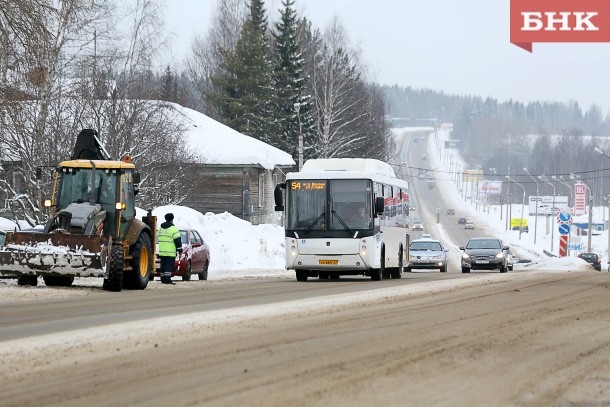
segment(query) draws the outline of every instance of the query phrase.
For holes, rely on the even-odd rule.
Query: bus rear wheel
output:
[[[398,257],[398,267],[391,270],[391,278],[396,279],[400,279],[404,270],[403,263],[403,250],[401,245],[399,250]]]

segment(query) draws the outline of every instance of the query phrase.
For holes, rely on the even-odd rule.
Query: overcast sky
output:
[[[364,62],[369,68],[371,79],[382,84],[427,88],[450,93],[490,96],[504,102],[510,98],[521,101],[546,100],[564,102],[576,100],[584,110],[594,103],[600,106],[604,115],[610,111],[610,43],[584,44],[534,44],[532,54],[509,43],[509,0],[377,0],[295,0],[296,9],[311,20],[316,27],[324,29],[334,15],[338,16],[348,33],[353,44],[361,48]],[[216,0],[166,0],[167,29],[174,34],[173,57],[178,61],[188,54],[193,33],[204,33],[209,26]],[[265,8],[274,22],[281,4],[280,0],[265,0]]]

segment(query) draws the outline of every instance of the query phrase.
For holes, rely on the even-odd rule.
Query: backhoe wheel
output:
[[[130,255],[132,258],[130,264],[132,269],[129,273],[124,275],[125,285],[125,289],[131,289],[142,290],[146,288],[151,275],[150,268],[152,264],[152,247],[150,237],[145,233],[141,233],[136,242],[132,247],[130,251]]]
[[[208,276],[209,261],[206,261],[204,265],[203,271],[202,273],[198,273],[199,280],[207,280]]]
[[[109,291],[120,292],[123,287],[124,256],[123,251],[123,247],[120,245],[113,245],[111,249],[110,257],[109,262],[111,263],[106,266],[109,267],[108,278],[104,278],[103,289]]]
[[[187,265],[184,273],[182,277],[182,281],[190,281],[191,279],[192,270],[192,266],[190,261],[187,261]]]

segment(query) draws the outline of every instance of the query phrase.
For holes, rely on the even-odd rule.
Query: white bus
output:
[[[300,172],[287,173],[286,182],[275,186],[275,202],[277,211],[285,210],[286,268],[295,270],[297,281],[306,281],[310,276],[322,279],[337,278],[341,275],[369,275],[373,281],[385,278],[401,278],[408,248],[409,207],[407,182],[396,177],[390,165],[379,160],[356,158],[339,159],[313,159],[306,162]]]

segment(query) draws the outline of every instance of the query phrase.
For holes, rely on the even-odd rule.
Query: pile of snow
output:
[[[216,214],[209,212],[204,214],[187,207],[172,205],[167,205],[153,209],[153,215],[157,216],[159,225],[164,221],[165,213],[172,213],[174,217],[174,224],[181,229],[189,228],[197,230],[209,247],[211,260],[209,270],[211,278],[226,276],[238,276],[243,274],[234,272],[242,270],[264,269],[280,271],[285,269],[284,229],[279,226],[266,224],[260,225],[253,225],[228,213]],[[143,210],[138,209],[138,218],[146,214]]]
[[[553,272],[588,272],[595,271],[591,265],[582,259],[570,257],[565,257],[561,258],[546,258],[522,266],[522,270],[533,270]]]
[[[0,231],[12,231],[16,229],[18,229],[18,227],[16,223],[8,219],[0,217]]]

